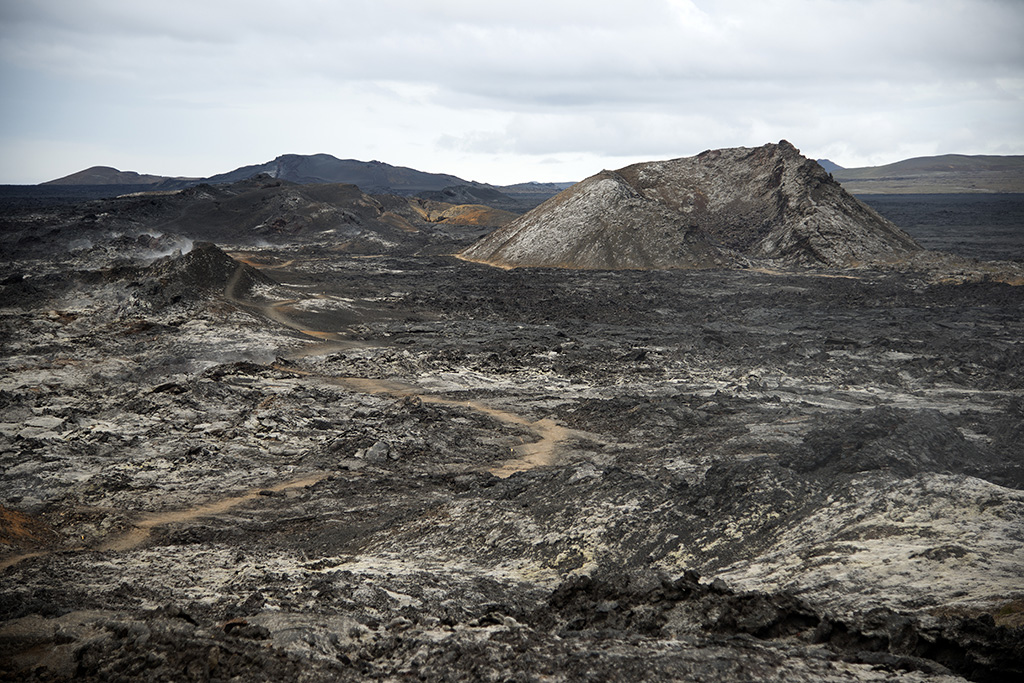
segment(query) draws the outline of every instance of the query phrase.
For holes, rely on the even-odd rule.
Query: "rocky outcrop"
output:
[[[235,288],[241,292],[245,292],[258,285],[272,285],[277,284],[265,275],[251,266],[234,260],[214,244],[207,242],[198,242],[193,245],[191,250],[183,255],[173,255],[152,265],[149,270],[154,278],[158,280],[163,287],[174,287],[190,291],[196,294],[206,291],[222,292],[234,281]]]
[[[595,269],[651,269],[724,267],[759,259],[783,266],[844,267],[893,259],[920,249],[913,239],[841,188],[816,162],[806,159],[790,143],[783,141],[754,149],[739,148],[708,151],[694,157],[632,165],[617,171],[604,171],[577,184],[462,252],[463,259],[507,267],[532,266]]]
[[[213,243],[197,241],[186,254],[174,254],[159,260],[139,272],[140,281],[135,292],[135,298],[146,301],[146,305],[157,309],[181,302],[195,301],[223,294],[230,299],[247,294],[258,286],[271,287],[278,283],[250,265],[234,260]]]
[[[698,268],[730,265],[734,260],[712,243],[707,234],[696,226],[680,221],[672,210],[633,187],[621,174],[605,171],[572,187],[519,219],[462,252],[463,258],[506,267],[533,266],[592,269],[663,268]]]

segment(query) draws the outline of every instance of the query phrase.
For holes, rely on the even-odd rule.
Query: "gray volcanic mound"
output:
[[[203,299],[213,294],[223,294],[230,296],[249,294],[257,286],[274,286],[276,282],[252,266],[233,259],[211,242],[196,242],[188,253],[169,256],[156,262],[144,270],[138,294],[157,309],[183,301],[193,301]]]
[[[462,252],[464,259],[506,267],[532,266],[595,269],[654,269],[723,267],[761,258],[783,266],[844,267],[893,259],[920,249],[913,239],[848,193],[819,166],[785,140],[757,148],[738,148],[708,151],[694,157],[632,165],[616,171],[604,171],[575,185]]]
[[[209,242],[197,242],[189,252],[183,255],[168,257],[154,264],[149,270],[157,277],[163,286],[177,286],[190,289],[197,297],[208,291],[223,292],[231,283],[238,292],[246,292],[258,285],[272,285],[277,283],[252,266],[234,260],[214,244]]]

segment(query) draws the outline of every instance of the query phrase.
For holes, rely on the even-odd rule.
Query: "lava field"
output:
[[[1017,266],[958,260],[927,252],[885,268],[651,270],[498,269],[454,257],[480,232],[416,224],[407,249],[365,239],[357,253],[309,236],[195,242],[199,234],[115,233],[101,226],[104,207],[91,206],[58,236],[41,228],[54,215],[21,214],[0,266],[0,680],[597,681],[1008,681],[1024,675],[1024,294]]]

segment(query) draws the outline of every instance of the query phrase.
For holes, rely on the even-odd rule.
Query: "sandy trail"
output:
[[[518,472],[553,464],[557,458],[557,446],[568,439],[585,435],[546,419],[532,421],[516,413],[495,408],[477,401],[458,400],[439,395],[419,393],[418,387],[398,381],[352,377],[337,377],[323,376],[282,366],[273,366],[279,370],[322,379],[331,383],[364,393],[383,394],[401,398],[414,397],[426,403],[467,408],[489,416],[503,423],[528,428],[538,437],[537,441],[520,444],[509,449],[512,456],[500,465],[489,469],[492,474],[504,478]],[[264,305],[254,304],[239,298],[237,289],[243,270],[240,265],[225,287],[224,296],[233,303],[258,309],[275,322],[309,336],[328,342],[291,355],[292,359],[330,353],[334,351],[367,346],[347,339],[342,333],[307,329],[293,322],[286,313],[288,309],[302,299],[283,300]],[[292,265],[293,260],[276,267]]]
[[[340,332],[316,330],[308,329],[297,323],[289,316],[289,311],[297,304],[305,300],[304,298],[295,298],[262,304],[243,299],[239,295],[238,289],[244,270],[243,265],[249,264],[243,260],[243,264],[238,266],[225,286],[223,296],[230,302],[248,309],[255,309],[270,319],[288,328],[322,341],[336,342],[343,344],[349,340]],[[295,262],[288,261],[273,268],[282,268]]]
[[[241,494],[220,499],[189,508],[148,514],[135,521],[132,529],[123,534],[107,539],[93,547],[81,547],[70,549],[76,551],[125,551],[140,547],[150,536],[153,529],[170,524],[190,522],[200,518],[222,514],[244,503],[257,499],[263,491],[278,492],[311,486],[328,477],[328,473],[321,472],[310,474],[273,485],[255,488]],[[29,552],[10,557],[0,561],[0,572],[30,558],[45,556],[68,549]]]
[[[236,261],[260,270],[281,270],[290,267],[295,263],[295,259],[286,260],[279,263],[265,263],[257,260],[250,256],[244,255],[239,252],[228,252],[228,255]]]
[[[190,508],[151,514],[136,521],[132,530],[120,536],[108,540],[95,548],[101,551],[123,551],[136,548],[148,539],[153,529],[164,525],[189,522],[199,518],[218,515],[246,502],[257,499],[262,491],[278,492],[310,486],[330,476],[326,473],[315,473],[271,486],[258,487],[242,494],[225,498]]]
[[[492,474],[505,479],[515,473],[553,464],[557,461],[559,444],[573,438],[593,438],[590,434],[564,427],[547,418],[532,421],[522,415],[490,406],[478,401],[454,399],[443,395],[419,393],[419,387],[395,380],[323,375],[275,364],[274,368],[280,371],[317,379],[361,393],[385,395],[397,398],[414,398],[428,404],[467,408],[486,415],[506,424],[520,426],[530,430],[538,437],[537,441],[522,443],[510,448],[511,458],[496,466],[486,469]]]
[[[46,556],[52,553],[52,551],[34,551],[29,553],[25,553],[13,556],[0,561],[0,572],[23,561],[37,557],[41,557]]]
[[[325,377],[330,383],[365,393],[384,394],[400,398],[415,398],[425,403],[466,408],[486,415],[506,424],[524,427],[532,431],[538,437],[537,441],[520,444],[509,449],[513,457],[488,471],[498,477],[505,478],[515,473],[554,464],[558,456],[558,444],[574,437],[584,437],[583,433],[562,426],[550,419],[530,420],[520,414],[492,407],[478,401],[453,399],[442,395],[418,393],[417,387],[397,381],[351,377]]]

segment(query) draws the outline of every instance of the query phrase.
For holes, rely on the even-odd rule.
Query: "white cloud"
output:
[[[786,137],[812,155],[831,154],[844,165],[895,160],[907,150],[1024,153],[1024,3],[992,0],[748,0],[530,1],[508,2],[389,0],[362,2],[237,0],[156,2],[37,0],[0,7],[0,77],[5,90],[4,133],[21,153],[0,160],[0,182],[36,182],[23,171],[51,158],[54,178],[68,163],[55,146],[31,147],[30,140],[49,140],[113,150],[139,160],[142,172],[201,175],[265,160],[279,153],[322,151],[342,156],[377,159],[488,179],[508,171],[480,172],[483,162],[524,170],[521,179],[560,179],[585,158],[605,167],[623,158],[677,156],[716,146],[761,144]]]

